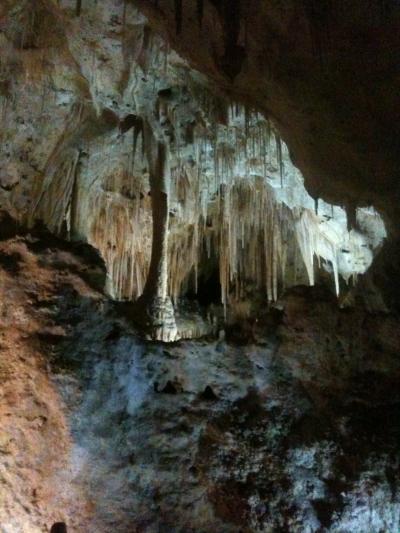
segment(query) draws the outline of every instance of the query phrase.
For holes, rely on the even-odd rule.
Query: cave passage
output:
[[[51,526],[50,533],[67,533],[67,527],[65,523],[66,522],[56,522]]]
[[[201,306],[207,307],[212,304],[221,305],[221,288],[219,267],[214,266],[211,272],[202,274],[198,277],[197,284],[197,293],[194,289],[190,289],[187,293],[186,296],[189,300],[198,302]]]

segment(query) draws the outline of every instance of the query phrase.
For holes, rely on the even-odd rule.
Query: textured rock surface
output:
[[[56,523],[65,523],[71,532],[128,533],[273,533],[277,532],[396,533],[400,530],[400,395],[398,289],[399,155],[397,73],[400,10],[394,0],[333,2],[322,0],[157,0],[3,0],[0,7],[0,528],[3,533],[45,533]],[[365,276],[387,233],[374,205],[385,216],[390,240]],[[144,333],[171,344],[146,341]],[[302,171],[313,197],[306,193]]]
[[[9,240],[1,245],[2,350],[7,350],[7,359],[2,358],[1,525],[6,533],[45,531],[56,520],[66,521],[71,531],[128,532],[190,531],[221,532],[331,531],[336,532],[397,532],[400,526],[399,473],[399,324],[396,316],[367,313],[362,304],[342,310],[327,289],[299,287],[289,292],[276,308],[257,322],[241,321],[216,340],[184,341],[169,346],[141,341],[104,297],[86,284],[98,283],[102,270],[86,256],[53,240],[50,247],[34,238]]]
[[[74,446],[68,420],[68,412],[55,384],[50,369],[51,347],[68,337],[68,327],[57,323],[57,309],[67,292],[79,294],[82,299],[91,299],[94,306],[99,297],[74,272],[82,268],[82,275],[87,268],[79,259],[62,250],[55,250],[42,245],[35,240],[16,239],[12,242],[0,243],[0,476],[0,530],[6,533],[37,533],[49,530],[52,523],[67,518],[73,530],[79,527],[81,531],[85,530],[86,518],[90,513],[91,501],[79,485],[74,483],[74,466],[71,461],[71,454]]]

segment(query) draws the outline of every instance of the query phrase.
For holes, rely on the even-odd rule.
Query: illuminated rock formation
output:
[[[290,160],[288,150],[271,122],[252,109],[235,102],[217,90],[170,49],[168,44],[151,32],[145,19],[130,5],[108,1],[100,7],[81,6],[78,18],[70,6],[37,2],[27,5],[20,2],[1,8],[8,25],[2,36],[2,80],[5,88],[1,96],[3,121],[2,207],[22,225],[43,221],[51,231],[70,239],[84,239],[99,250],[107,266],[107,290],[114,299],[152,301],[141,321],[156,324],[153,337],[173,341],[181,336],[174,325],[173,310],[188,291],[197,291],[197,281],[213,261],[217,265],[221,289],[220,299],[226,311],[230,303],[240,301],[248,291],[260,291],[268,301],[276,300],[281,289],[306,280],[313,286],[319,265],[332,272],[336,294],[340,291],[340,278],[353,281],[368,269],[385,236],[385,227],[373,210],[358,210],[356,219],[370,220],[369,224],[350,227],[345,210],[311,198],[305,190],[303,177]],[[170,333],[155,332],[162,327],[164,312],[168,315]]]

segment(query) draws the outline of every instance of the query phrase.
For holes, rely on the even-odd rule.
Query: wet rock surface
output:
[[[71,531],[130,532],[304,532],[397,532],[400,526],[399,465],[400,412],[398,342],[398,317],[388,314],[371,314],[361,305],[342,310],[327,289],[299,287],[285,294],[276,310],[264,311],[252,328],[252,338],[240,344],[230,334],[167,345],[142,341],[107,298],[84,282],[86,269],[100,269],[75,249],[61,249],[30,236],[1,243],[2,338],[1,487],[0,523],[7,533],[47,531],[54,522],[65,522]]]

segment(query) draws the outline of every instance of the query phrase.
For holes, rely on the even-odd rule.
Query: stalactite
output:
[[[133,162],[135,157],[136,153],[138,139],[141,134],[142,138],[143,154],[145,151],[145,145],[143,131],[143,122],[141,118],[137,116],[133,129]]]
[[[282,153],[282,144],[281,139],[279,135],[275,134],[276,147],[277,153],[277,158],[279,167],[281,182],[281,187],[283,187],[283,181],[284,169]]]
[[[320,220],[318,216],[310,210],[305,209],[298,217],[296,224],[296,232],[298,242],[307,271],[310,285],[314,285],[315,281],[314,268],[314,257],[321,258],[330,264],[333,272],[336,294],[339,295],[339,273],[337,251],[339,239],[330,238],[327,234],[322,232],[320,226]]]
[[[43,172],[43,179],[35,202],[32,208],[28,223],[32,226],[37,217],[41,217],[50,227],[54,227],[57,232],[60,228],[60,221],[65,215],[65,208],[69,203],[72,190],[69,186],[70,182],[71,161],[75,157],[71,155],[71,145],[81,126],[84,119],[83,105],[79,104],[74,107],[74,110],[66,124],[63,132],[57,142],[47,162]],[[55,209],[54,205],[58,205],[60,209]]]

